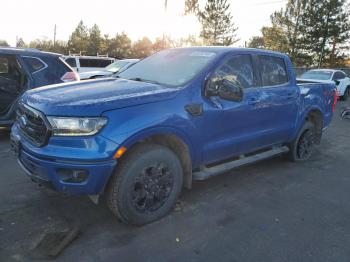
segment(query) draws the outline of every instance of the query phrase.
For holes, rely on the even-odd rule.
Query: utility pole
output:
[[[55,48],[56,42],[56,30],[57,28],[55,23],[54,28],[54,32],[53,45],[54,49]]]
[[[166,47],[166,41],[165,37],[166,39],[165,32],[164,30],[163,35],[163,49],[167,48]],[[164,11],[166,17],[167,14],[167,10],[168,0],[165,0],[164,5]]]

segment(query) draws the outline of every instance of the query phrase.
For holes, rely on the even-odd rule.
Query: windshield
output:
[[[105,69],[106,70],[110,72],[115,73],[117,72],[126,65],[128,64],[128,61],[119,60],[119,61],[113,63],[107,66]]]
[[[300,79],[307,79],[324,80],[330,80],[332,76],[332,71],[322,71],[310,70],[312,71],[308,71],[301,75]]]
[[[140,81],[151,82],[172,86],[181,86],[197,75],[217,54],[213,52],[203,51],[196,51],[192,49],[172,49],[170,50],[165,50],[157,53],[139,62],[130,68],[119,74],[119,77],[127,79],[131,79]]]

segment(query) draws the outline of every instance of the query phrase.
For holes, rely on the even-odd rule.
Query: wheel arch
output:
[[[142,131],[130,137],[121,144],[127,148],[127,152],[131,150],[136,146],[144,144],[156,144],[164,146],[168,148],[174,152],[178,157],[181,163],[183,169],[184,175],[184,187],[190,189],[192,186],[192,167],[195,160],[195,153],[190,141],[181,131],[171,128],[165,127],[160,128],[152,129]],[[123,161],[124,154],[123,156],[117,161]]]
[[[316,137],[315,138],[315,142],[316,144],[320,144],[322,136],[324,122],[323,115],[322,111],[318,108],[312,108],[305,114],[304,121],[309,121],[314,124],[315,128],[315,133]]]

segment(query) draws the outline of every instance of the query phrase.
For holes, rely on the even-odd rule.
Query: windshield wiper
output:
[[[134,77],[136,78],[129,78],[128,80],[143,82],[155,84],[161,85],[161,83],[157,82],[158,81],[144,79],[139,77]]]

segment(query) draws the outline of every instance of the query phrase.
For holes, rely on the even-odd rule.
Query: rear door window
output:
[[[39,58],[35,57],[30,57],[24,56],[22,57],[24,61],[27,65],[29,69],[30,73],[32,73],[33,74],[38,72],[47,67],[46,63],[44,62]]]
[[[47,69],[43,70],[41,70],[33,74],[32,75],[34,82],[34,87],[38,87],[41,86],[54,84],[58,83],[62,83],[61,77],[62,78],[65,74],[65,73],[72,70],[69,66],[61,57],[53,55],[49,55],[42,58],[42,59],[47,65]]]
[[[283,58],[277,57],[264,55],[260,55],[258,56],[260,71],[259,69],[261,76],[262,86],[277,86],[285,84],[289,82],[288,74],[286,68],[285,62]]]

